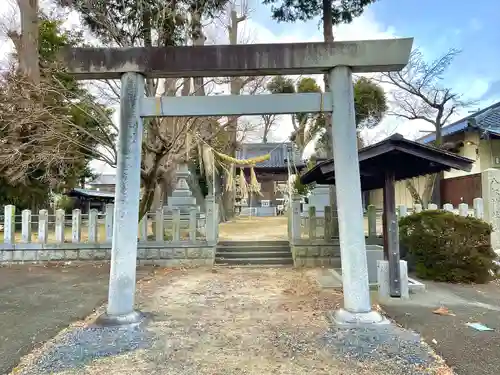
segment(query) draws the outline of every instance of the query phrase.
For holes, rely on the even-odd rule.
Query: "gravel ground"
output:
[[[281,375],[357,374],[388,375],[452,374],[415,335],[394,326],[369,330],[335,329],[330,327],[325,317],[325,312],[339,307],[342,296],[334,290],[320,290],[305,272],[288,268],[272,269],[239,269],[221,268],[212,270],[197,269],[173,271],[161,270],[153,279],[139,283],[138,298],[140,309],[152,313],[153,318],[146,326],[133,329],[96,329],[86,324],[66,330],[40,351],[25,359],[18,373],[27,374],[104,374],[227,375],[241,374],[256,375],[274,374]]]

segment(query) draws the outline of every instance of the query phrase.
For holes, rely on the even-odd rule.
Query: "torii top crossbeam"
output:
[[[129,72],[140,73],[148,78],[216,77],[225,76],[257,76],[288,74],[315,74],[326,73],[336,66],[349,66],[354,73],[397,71],[402,69],[407,64],[414,38],[337,42],[329,43],[303,43],[269,44],[191,46],[172,47],[96,48],[73,48],[65,50],[61,59],[76,79],[119,79],[122,74]]]

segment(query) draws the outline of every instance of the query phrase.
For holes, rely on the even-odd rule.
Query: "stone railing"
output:
[[[329,225],[332,217],[330,207],[325,208],[325,213],[324,217],[315,217],[315,207],[309,207],[309,212],[313,214],[308,218],[302,216],[300,208],[300,197],[294,195],[290,202],[290,206],[287,212],[289,222],[288,225],[288,233],[295,266],[302,267],[309,267],[322,266],[336,268],[340,267],[340,250],[338,238],[333,237],[333,232],[329,230],[336,227],[334,224]]]
[[[484,205],[482,197],[474,199],[472,208],[466,203],[459,204],[456,208],[451,204],[445,204],[442,206],[442,210],[454,213],[461,216],[470,216],[485,220],[484,213]],[[373,205],[369,205],[366,212],[367,226],[367,234],[370,239],[382,235],[382,223],[383,211],[382,209],[378,209]],[[404,205],[398,205],[396,213],[398,217],[403,217],[415,213],[421,212],[425,210],[437,210],[440,208],[435,204],[431,203],[425,208],[420,204],[416,204],[412,207],[408,207]]]
[[[110,260],[112,246],[114,205],[107,205],[105,213],[100,213],[96,210],[91,210],[87,215],[76,209],[68,216],[64,210],[56,210],[52,216],[48,210],[42,210],[35,216],[28,210],[23,210],[20,215],[16,215],[16,208],[11,205],[4,207],[3,230],[0,234],[4,241],[0,246],[1,253],[0,262],[86,261],[91,260]],[[215,256],[215,246],[218,239],[218,207],[210,197],[206,202],[206,213],[199,213],[197,208],[193,208],[187,213],[183,213],[178,209],[165,210],[161,209],[155,212],[146,214],[138,224],[138,262],[142,264],[177,265],[199,265],[212,264]]]

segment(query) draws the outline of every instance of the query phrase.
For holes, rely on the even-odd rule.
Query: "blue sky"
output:
[[[354,20],[353,24],[338,26],[334,32],[337,40],[354,40],[405,37],[415,37],[414,46],[421,48],[427,58],[431,59],[439,56],[451,48],[458,48],[462,51],[448,71],[444,84],[467,97],[478,101],[477,108],[483,108],[500,100],[500,71],[498,67],[500,59],[500,29],[497,22],[500,11],[500,2],[496,0],[478,0],[473,3],[462,0],[379,0],[374,4],[368,7],[362,16]],[[241,28],[240,42],[251,43],[266,43],[322,41],[322,34],[318,19],[307,23],[279,24],[271,18],[270,8],[262,5],[262,0],[233,0],[237,3],[248,1],[250,9],[249,19]],[[422,136],[421,130],[431,130],[428,123],[416,121],[410,122],[386,116],[380,125],[372,131],[366,133],[365,141],[370,143],[381,139],[397,131],[408,137]],[[276,136],[277,140],[286,139],[292,128],[287,116],[281,121]],[[212,43],[227,43],[227,32],[219,26],[212,35],[208,35]],[[11,46],[0,39],[0,56],[11,50]],[[69,17],[68,23],[79,27],[78,17]],[[4,16],[7,8],[1,8],[0,16]],[[467,110],[463,110],[462,115],[467,114]],[[322,80],[318,77],[320,85]],[[15,4],[14,0],[8,1]]]
[[[450,48],[458,48],[462,51],[448,71],[447,80],[458,90],[487,104],[500,97],[500,71],[497,66],[500,58],[498,16],[500,12],[500,2],[496,0],[479,0],[473,3],[454,0],[379,0],[368,8],[369,19],[377,23],[380,31],[389,30],[396,36],[414,36],[416,45],[423,49],[429,58],[436,57]],[[299,25],[279,24],[270,19],[270,11],[258,4],[252,17],[275,34],[281,35],[299,27],[306,35],[318,30],[318,20]]]

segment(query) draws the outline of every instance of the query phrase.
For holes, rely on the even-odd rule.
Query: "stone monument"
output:
[[[192,207],[196,207],[196,198],[193,196],[188,183],[190,172],[186,163],[183,162],[178,164],[176,172],[176,185],[174,190],[171,195],[168,199],[167,203],[169,209],[176,208],[180,209],[181,214],[188,214],[192,208]]]

